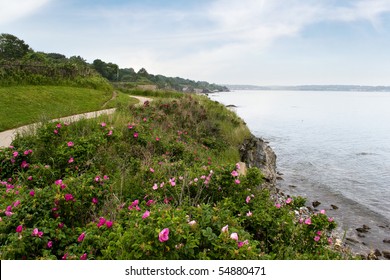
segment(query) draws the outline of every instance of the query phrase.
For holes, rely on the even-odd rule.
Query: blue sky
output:
[[[0,0],[0,33],[11,33],[28,43],[35,51],[56,52],[68,56],[79,55],[90,62],[97,58],[118,64],[122,68],[133,67],[136,71],[143,67],[150,73],[174,76],[223,84],[280,85],[325,84],[390,85],[390,0],[187,0],[183,1],[155,0],[11,0]]]

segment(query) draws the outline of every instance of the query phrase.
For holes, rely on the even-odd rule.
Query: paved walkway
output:
[[[15,136],[19,133],[23,133],[23,132],[32,130],[39,124],[37,123],[28,125],[17,128],[1,132],[0,133],[0,147],[8,147],[11,143]],[[82,119],[86,119],[95,118],[101,115],[106,114],[110,114],[114,113],[116,109],[112,108],[113,109],[108,109],[92,112],[75,115],[56,119],[52,120],[54,123],[55,121],[62,122],[73,122]],[[139,105],[143,105],[145,101],[151,101],[151,98],[136,96],[129,96],[139,100]]]

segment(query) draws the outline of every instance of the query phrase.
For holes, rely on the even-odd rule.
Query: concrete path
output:
[[[17,134],[33,130],[39,123],[34,124],[27,125],[18,128],[0,132],[0,147],[9,147],[14,138]],[[66,117],[55,119],[51,121],[56,122],[73,122],[77,121],[81,119],[86,119],[95,118],[101,115],[106,114],[111,114],[115,112],[116,108],[111,108],[113,109],[108,109],[92,112],[74,115]],[[151,98],[136,96],[129,96],[139,100],[139,105],[143,105],[145,101],[151,101]]]

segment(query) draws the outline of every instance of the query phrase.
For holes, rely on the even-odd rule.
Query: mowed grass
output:
[[[106,102],[110,100],[112,96],[112,92],[108,92],[94,89],[57,86],[15,86],[13,87],[6,87],[0,88],[0,131],[2,131],[37,122],[76,114],[100,110],[116,106],[116,102],[110,101],[107,105]],[[128,97],[130,103],[137,103],[138,101]],[[121,95],[121,102],[124,102],[124,96]]]

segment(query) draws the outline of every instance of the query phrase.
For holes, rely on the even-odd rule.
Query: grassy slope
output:
[[[103,106],[112,96],[111,92],[86,88],[80,88],[61,86],[15,86],[0,88],[0,98],[1,102],[0,119],[0,131],[2,131],[39,121],[43,119],[51,119],[75,114],[104,109]],[[109,102],[104,108],[116,106],[115,102]],[[124,99],[121,93],[117,98]]]

